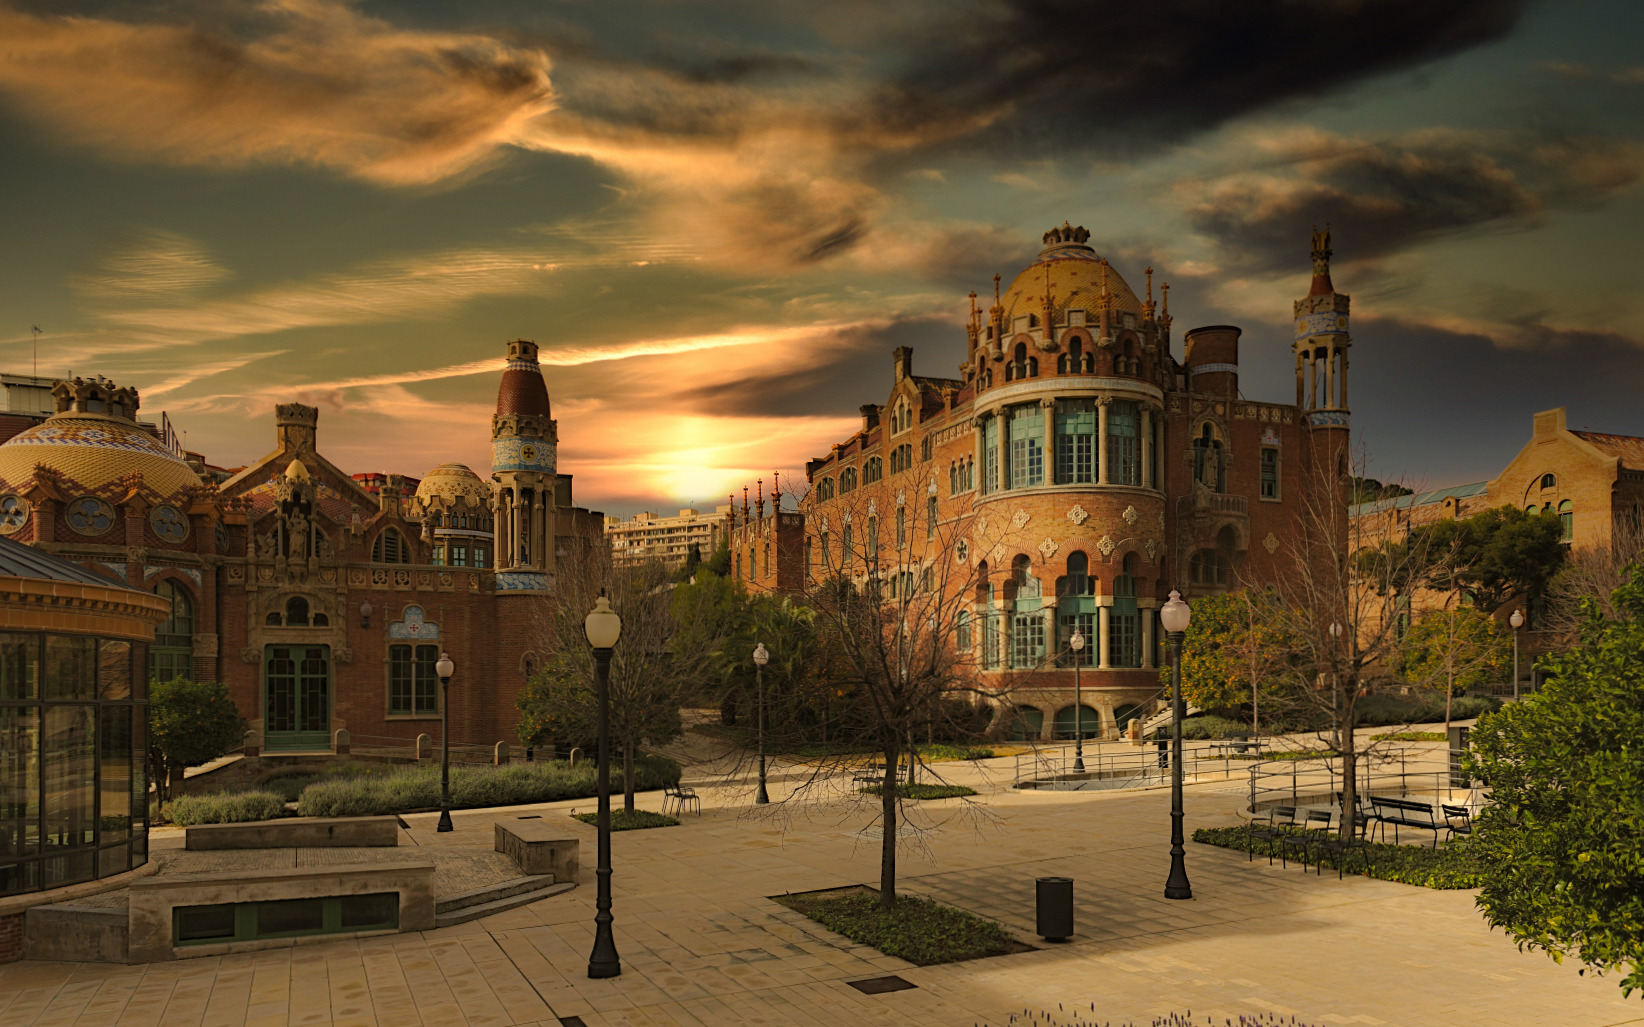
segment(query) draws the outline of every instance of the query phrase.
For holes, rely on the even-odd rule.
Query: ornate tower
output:
[[[492,476],[499,486],[494,499],[495,547],[498,591],[541,591],[550,588],[555,567],[555,500],[557,425],[550,415],[549,397],[538,361],[538,346],[530,340],[509,341],[507,363],[501,381],[492,428]]]
[[[1349,490],[1349,418],[1347,381],[1349,340],[1348,327],[1350,297],[1335,292],[1329,272],[1330,236],[1328,228],[1323,232],[1314,231],[1312,241],[1313,276],[1308,296],[1294,303],[1297,404],[1306,432],[1311,465],[1311,486],[1321,492],[1331,489],[1335,492],[1331,530],[1339,550],[1345,550],[1347,539],[1346,508]]]

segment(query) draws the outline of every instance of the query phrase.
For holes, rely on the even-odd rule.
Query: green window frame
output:
[[[1263,447],[1260,452],[1260,498],[1265,499],[1279,499],[1278,459],[1279,453],[1278,449],[1271,447]]]
[[[1108,417],[1109,479],[1112,484],[1136,486],[1141,485],[1140,448],[1140,421],[1138,404],[1132,401],[1115,400],[1111,403]]]
[[[1033,487],[1044,484],[1044,429],[1043,408],[1036,403],[1021,405],[1011,408],[1009,425],[1010,457],[1009,475],[1011,488]]]
[[[440,651],[437,645],[392,644],[389,648],[389,715],[429,715],[438,713],[438,680],[435,668]]]
[[[379,892],[360,895],[302,898],[173,907],[173,947],[220,944],[316,935],[399,929],[399,892]]]
[[[1099,442],[1096,406],[1092,399],[1068,399],[1056,401],[1056,474],[1058,484],[1093,484],[1096,480],[1096,459]]]
[[[981,492],[986,495],[997,491],[999,478],[998,468],[999,450],[999,417],[990,415],[983,423],[982,436],[983,462]]]

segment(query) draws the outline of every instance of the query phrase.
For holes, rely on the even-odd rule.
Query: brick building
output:
[[[492,426],[492,468],[489,482],[459,464],[433,468],[413,489],[401,475],[352,476],[325,459],[318,444],[318,409],[293,402],[275,408],[273,452],[221,481],[211,480],[137,421],[138,392],[102,379],[58,381],[52,389],[56,413],[0,445],[0,533],[81,564],[117,582],[166,598],[172,611],[147,650],[150,680],[182,676],[225,681],[251,728],[247,753],[328,751],[339,728],[360,740],[438,734],[440,694],[432,667],[444,648],[459,668],[451,687],[451,734],[456,741],[489,742],[513,738],[515,694],[540,656],[558,561],[603,549],[600,515],[572,505],[571,478],[556,467],[557,429],[532,342],[511,341]]]
[[[1144,299],[1087,242],[1090,233],[1066,223],[1044,234],[1041,254],[1002,291],[996,275],[993,304],[983,313],[972,294],[966,359],[953,378],[915,375],[911,349],[893,352],[891,389],[883,402],[863,405],[861,428],[806,465],[809,488],[795,511],[766,510],[763,495],[732,518],[733,573],[754,587],[796,591],[834,572],[896,588],[937,588],[961,605],[954,642],[973,657],[982,680],[1010,681],[1022,714],[1017,734],[1048,738],[1114,731],[1160,698],[1163,638],[1155,612],[1174,587],[1190,599],[1279,573],[1277,550],[1309,500],[1342,507],[1349,423],[1347,401],[1348,300],[1330,282],[1328,233],[1315,234],[1310,294],[1294,304],[1295,403],[1247,400],[1238,377],[1239,327],[1209,326],[1185,332],[1181,360],[1174,355],[1167,283],[1157,304],[1148,267]],[[1073,704],[1075,659],[1079,660],[1086,708],[1081,717]],[[1089,641],[1077,657],[1068,644],[1076,630]]]

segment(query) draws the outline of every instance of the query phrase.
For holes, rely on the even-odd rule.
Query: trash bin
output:
[[[1462,758],[1470,746],[1470,728],[1466,726],[1450,726],[1448,733],[1450,784],[1451,789],[1468,789],[1473,784],[1462,768]]]
[[[1158,759],[1158,766],[1163,769],[1168,769],[1170,766],[1171,752],[1171,738],[1161,736],[1157,739]]]
[[[1048,941],[1065,941],[1070,939],[1073,932],[1073,879],[1065,877],[1043,877],[1036,880],[1037,917],[1036,922],[1038,934]]]

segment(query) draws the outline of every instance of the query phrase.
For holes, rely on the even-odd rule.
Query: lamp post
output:
[[[757,706],[758,766],[758,786],[755,800],[755,804],[769,804],[766,780],[766,765],[764,745],[764,731],[765,709],[763,686],[763,668],[768,662],[769,654],[762,643],[758,643],[752,654],[753,661],[756,666],[756,672],[758,695]]]
[[[612,930],[611,895],[609,735],[609,671],[613,650],[620,637],[622,625],[620,618],[610,607],[609,599],[602,593],[593,610],[585,620],[585,634],[594,658],[597,709],[597,822],[598,844],[596,915],[596,934],[588,966],[588,977],[595,979],[614,977],[622,972]]]
[[[440,832],[451,832],[453,827],[450,815],[451,801],[449,782],[449,682],[454,673],[454,663],[443,650],[435,668],[442,685],[441,703],[442,721],[441,810],[436,830]]]
[[[1172,743],[1172,824],[1171,866],[1164,894],[1167,899],[1191,899],[1192,893],[1186,871],[1183,832],[1183,801],[1182,724],[1185,714],[1181,683],[1181,647],[1190,619],[1190,608],[1173,589],[1167,602],[1160,610],[1160,617],[1171,653],[1173,718]]]
[[[1083,714],[1081,672],[1082,651],[1085,646],[1085,638],[1080,629],[1076,628],[1075,632],[1068,642],[1074,654],[1075,684],[1076,697],[1075,708],[1075,753],[1074,772],[1079,773],[1086,771],[1082,755],[1082,740],[1083,736],[1082,725]]]
[[[1520,610],[1515,609],[1508,619],[1513,631],[1513,695],[1516,702],[1520,697],[1519,672],[1519,630],[1524,623],[1525,618]]]

